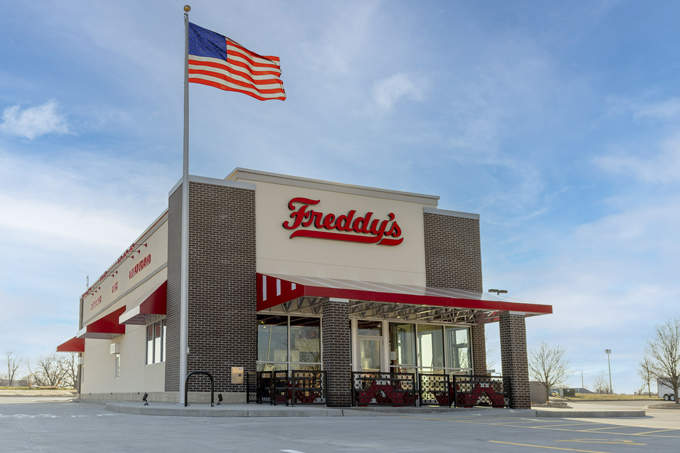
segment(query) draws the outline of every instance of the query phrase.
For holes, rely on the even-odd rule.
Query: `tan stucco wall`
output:
[[[425,285],[425,260],[423,226],[423,209],[426,204],[335,191],[332,186],[325,190],[249,180],[244,178],[237,180],[256,184],[256,195],[257,271],[261,273],[285,274],[419,285]],[[373,219],[387,219],[389,213],[393,213],[402,231],[404,241],[396,246],[388,246],[301,237],[290,238],[292,231],[283,228],[282,223],[291,219],[288,203],[294,197],[303,197],[322,201],[309,209],[337,215],[346,215],[351,209],[356,211],[355,217],[362,216],[368,212],[373,212]]]
[[[86,323],[91,320],[99,318],[114,302],[117,306],[125,305],[119,303],[121,298],[130,299],[125,293],[134,288],[146,277],[152,274],[159,269],[167,266],[167,216],[149,236],[140,238],[131,254],[127,255],[118,265],[113,267],[108,277],[104,278],[97,286],[92,288],[91,293],[83,297],[83,322]],[[140,261],[151,254],[150,263],[143,269],[130,278],[130,272]],[[117,290],[113,290],[117,282]],[[101,302],[97,301],[101,296]]]
[[[164,390],[165,372],[165,363],[146,365],[146,325],[127,325],[125,334],[107,340],[86,338],[83,357],[84,377],[80,393],[160,392]],[[101,287],[97,294],[85,298],[83,307],[84,317],[83,327],[92,322],[124,306],[129,309],[140,303],[156,288],[167,280],[167,218],[147,237],[143,237],[137,248],[141,253],[134,252],[135,258],[127,258],[114,269],[115,278],[110,277],[97,286]],[[111,343],[118,343],[120,348],[121,366],[120,378],[115,379],[115,355],[110,353]],[[129,279],[129,272],[141,259],[149,253],[152,257],[150,264]],[[90,307],[91,301],[97,298],[102,293],[102,302],[91,311]],[[111,293],[111,288],[115,281],[119,282],[117,291]]]

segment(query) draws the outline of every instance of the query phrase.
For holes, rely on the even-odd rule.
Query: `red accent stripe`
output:
[[[233,50],[227,47],[227,62],[244,67],[248,72],[255,71],[263,69],[268,69],[280,74],[281,70],[279,66],[273,63],[267,64],[268,63],[257,62],[253,60],[246,55]],[[242,59],[246,62],[240,60]]]
[[[271,75],[277,78],[277,80],[281,73],[281,70],[254,70],[247,68],[243,63],[231,60],[228,59],[227,62],[195,60],[190,57],[189,60],[189,65],[201,66],[217,68],[225,71],[232,72],[233,68],[229,67],[226,62],[242,67],[246,67],[246,70],[241,73],[247,74],[258,75]],[[189,72],[191,72],[193,68],[189,68]]]
[[[201,84],[214,87],[222,90],[227,91],[239,92],[250,96],[261,101],[274,100],[285,100],[286,98],[285,93],[280,96],[274,97],[263,97],[249,91],[237,89],[226,85],[214,82],[201,79],[193,79],[189,78],[189,82]]]
[[[295,237],[304,237],[326,239],[350,242],[365,243],[378,243],[380,236],[372,237],[364,236],[360,236],[349,234],[326,232],[320,231],[298,230],[289,235],[291,239]],[[387,245],[398,245],[396,244],[384,244]]]
[[[404,238],[395,239],[391,239],[383,238],[378,244],[378,245],[395,246],[400,244],[403,242]]]
[[[252,88],[261,93],[269,93],[283,92],[281,83],[278,79],[267,80],[266,83],[260,81],[256,83],[254,82],[250,83],[241,81],[231,77],[223,73],[209,71],[197,69],[193,69],[190,74],[204,75],[225,80],[226,82],[241,86],[245,88]],[[274,85],[278,82],[280,87],[276,88],[262,88],[257,85]],[[190,77],[190,81],[197,79]]]
[[[232,46],[237,48],[246,54],[253,57],[258,58],[269,60],[273,62],[279,63],[280,61],[279,57],[273,56],[263,56],[249,50],[230,38],[226,38],[227,47]]]

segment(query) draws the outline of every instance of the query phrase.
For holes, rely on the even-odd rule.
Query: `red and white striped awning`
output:
[[[120,324],[145,325],[155,316],[166,315],[167,307],[167,281],[165,281],[141,297],[137,303],[130,309],[126,311],[120,316],[119,320]]]
[[[78,332],[77,338],[100,339],[111,339],[123,334],[125,334],[125,325],[119,323],[119,316],[125,312],[126,307],[124,306],[90,323]]]
[[[325,297],[345,299],[353,301],[364,301],[451,308],[456,309],[481,310],[488,312],[508,311],[532,316],[552,313],[552,306],[546,305],[511,301],[491,294],[454,289],[445,289],[396,284],[274,274],[263,274],[257,273],[257,311],[265,310],[298,298],[307,297]]]

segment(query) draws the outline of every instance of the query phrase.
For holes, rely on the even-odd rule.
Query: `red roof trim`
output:
[[[525,303],[500,300],[488,300],[489,296],[483,293],[466,292],[470,297],[458,297],[442,294],[447,290],[440,290],[435,288],[413,287],[408,289],[416,289],[424,294],[411,294],[400,292],[389,292],[341,287],[342,282],[336,280],[337,286],[328,286],[306,285],[289,281],[277,276],[271,276],[257,273],[257,311],[264,310],[303,296],[320,297],[330,297],[354,300],[408,304],[484,310],[524,312],[530,314],[552,314],[552,306],[548,305]],[[301,278],[295,278],[304,281],[314,280]],[[356,282],[359,286],[365,282]],[[367,282],[367,285],[377,286]]]

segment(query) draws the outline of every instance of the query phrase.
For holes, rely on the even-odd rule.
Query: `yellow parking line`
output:
[[[586,425],[590,425],[594,423],[592,422],[572,422],[574,423],[554,424],[550,424],[542,426],[539,427],[541,428],[545,428],[558,427],[569,426]]]
[[[619,425],[612,425],[612,426],[597,428],[588,429],[584,430],[580,430],[578,431],[584,432],[595,431],[613,429],[619,429],[623,426]]]
[[[530,447],[537,448],[549,449],[566,451],[570,451],[588,453],[610,453],[606,452],[587,450],[575,449],[558,447],[554,447],[535,445],[515,443],[498,441],[488,441],[493,443],[504,444],[516,446]]]
[[[661,430],[656,430],[643,432],[639,433],[631,434],[632,435],[640,436],[649,434],[654,433],[663,432],[674,431],[678,431],[678,429],[663,429]]]
[[[608,440],[586,439],[574,439],[572,440],[555,440],[555,442],[564,442],[587,443],[599,444],[618,445],[630,445],[639,446],[648,445],[645,443],[636,443],[630,440]]]

